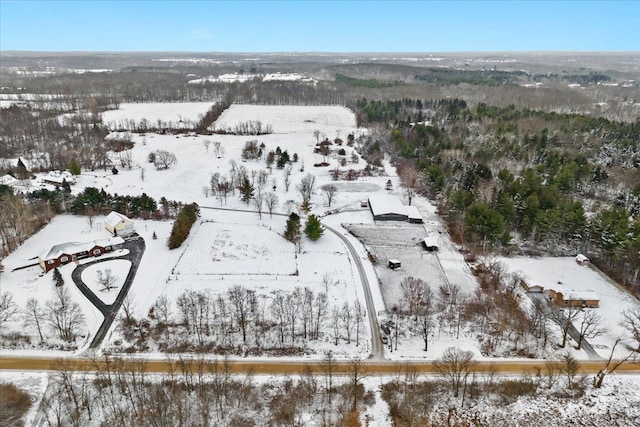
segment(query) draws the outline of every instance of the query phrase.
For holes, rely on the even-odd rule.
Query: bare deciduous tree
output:
[[[456,347],[449,347],[444,352],[441,358],[435,361],[434,364],[435,370],[449,380],[455,397],[459,397],[460,387],[466,387],[469,376],[475,372],[477,364],[473,357],[473,353],[469,351],[464,351]]]
[[[402,291],[404,304],[408,309],[408,315],[413,316],[424,302],[426,297],[431,297],[431,292],[430,288],[423,280],[411,276],[404,278],[400,285]]]
[[[262,211],[265,194],[261,192],[258,191],[253,198],[253,203],[258,213],[260,219],[262,219]]]
[[[586,310],[583,314],[578,330],[579,336],[576,349],[580,350],[584,340],[594,338],[602,335],[606,332],[606,328],[602,327],[602,324],[604,320],[602,316],[592,310]]]
[[[267,192],[265,196],[265,203],[269,212],[270,217],[272,217],[273,210],[277,207],[279,200],[277,195],[273,192]]]
[[[640,352],[640,307],[636,306],[627,310],[623,312],[623,317],[622,324],[627,330],[635,342],[636,344],[636,352]]]
[[[338,190],[336,186],[332,184],[330,184],[322,187],[323,193],[329,207],[331,207],[331,204]]]
[[[238,285],[231,288],[228,292],[228,295],[236,322],[240,328],[242,333],[243,343],[246,343],[247,337],[247,332],[251,319],[251,314],[256,302],[255,292]]]
[[[12,320],[19,313],[19,309],[13,298],[12,294],[8,292],[3,292],[0,296],[0,328],[6,322]]]
[[[307,174],[296,187],[300,194],[304,202],[310,201],[312,195],[314,190],[315,182],[315,176],[311,175],[312,174]]]
[[[106,268],[105,270],[96,270],[96,283],[101,286],[100,291],[109,291],[113,289],[117,288],[116,283],[118,281],[118,277],[113,274],[110,268]]]
[[[41,342],[44,342],[44,339],[42,331],[42,319],[43,313],[38,300],[34,298],[28,298],[25,309],[23,315],[24,326],[28,328],[35,327]]]
[[[287,192],[289,191],[290,183],[290,179],[292,171],[292,167],[291,165],[287,165],[283,170],[283,180],[285,188],[286,193]]]
[[[69,343],[74,341],[80,329],[84,324],[85,318],[79,305],[72,301],[71,295],[66,287],[55,287],[55,295],[53,299],[46,302],[44,313],[44,320],[52,332],[57,334],[59,338]]]
[[[177,163],[177,157],[172,153],[168,151],[164,150],[157,150],[155,153],[155,157],[154,164],[158,170],[164,169],[168,169],[173,165]]]
[[[594,379],[594,388],[601,388],[603,382],[606,375],[613,372],[618,368],[624,363],[630,360],[634,354],[634,351],[632,350],[623,358],[619,360],[612,364],[612,360],[616,349],[619,344],[623,343],[623,337],[620,336],[616,338],[613,346],[612,346],[610,354],[606,364],[596,375]]]
[[[561,330],[562,337],[562,341],[559,347],[563,348],[566,346],[566,342],[571,328],[573,326],[572,322],[577,318],[580,313],[579,307],[568,306],[563,309],[558,307],[554,309],[551,315],[553,320],[558,324]]]

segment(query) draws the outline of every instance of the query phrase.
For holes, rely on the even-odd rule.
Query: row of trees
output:
[[[315,292],[308,288],[297,287],[288,292],[277,291],[269,295],[258,295],[253,290],[235,285],[226,292],[217,295],[207,291],[188,290],[179,295],[175,302],[161,295],[151,308],[147,319],[124,319],[122,325],[124,337],[138,350],[146,348],[153,342],[166,352],[193,351],[210,351],[220,354],[293,354],[306,352],[309,342],[321,340],[332,342],[336,345],[342,342],[359,346],[364,334],[364,310],[359,303],[331,306],[325,292]],[[326,287],[333,286],[334,282],[326,277]]]
[[[180,247],[185,240],[186,240],[193,225],[196,221],[199,215],[199,209],[196,203],[192,203],[183,207],[175,220],[169,237],[167,243],[169,249],[174,249]]]
[[[84,364],[78,368],[69,362],[60,360],[52,368],[50,392],[45,395],[41,404],[46,422],[51,426],[82,426],[95,422],[121,427],[136,425],[186,425],[197,426],[220,425],[236,426],[299,425],[306,423],[347,427],[359,424],[360,412],[376,401],[373,392],[366,390],[362,381],[368,375],[361,360],[353,359],[346,364],[346,377],[338,376],[338,365],[333,354],[328,352],[318,372],[310,366],[304,366],[297,375],[267,382],[255,381],[253,374],[233,374],[234,366],[227,360],[206,359],[200,355],[188,359],[167,357],[167,373],[161,374],[148,372],[144,363],[132,359],[107,356]]]

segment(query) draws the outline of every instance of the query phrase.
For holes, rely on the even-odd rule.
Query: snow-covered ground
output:
[[[414,197],[412,203],[423,215],[424,225],[374,222],[368,208],[362,208],[360,202],[371,194],[392,194],[407,202],[394,169],[386,164],[386,175],[361,177],[356,181],[333,181],[330,175],[332,169],[361,171],[365,166],[364,161],[339,166],[342,158],[350,160],[355,147],[333,145],[328,167],[313,167],[325,158],[312,151],[318,140],[340,138],[346,141],[349,134],[360,135],[367,131],[357,128],[354,113],[345,108],[333,106],[317,107],[234,105],[221,115],[215,125],[220,127],[253,120],[272,125],[274,133],[255,137],[228,135],[197,136],[187,135],[132,134],[131,169],[119,165],[119,154],[111,153],[120,172],[115,176],[108,171],[82,172],[72,190],[74,194],[91,185],[112,194],[147,195],[155,198],[199,203],[202,216],[181,248],[170,252],[166,245],[172,222],[136,220],[136,229],[145,240],[147,248],[131,290],[136,314],[144,317],[159,295],[176,297],[186,289],[208,289],[223,293],[235,284],[266,294],[281,289],[309,286],[315,291],[324,291],[323,277],[327,275],[337,280],[336,289],[327,289],[331,303],[353,302],[357,298],[364,304],[359,277],[343,244],[329,231],[316,243],[305,239],[299,254],[282,237],[286,217],[264,214],[221,211],[207,208],[256,209],[240,200],[237,192],[224,202],[211,195],[208,189],[212,173],[228,176],[232,168],[245,167],[249,176],[260,171],[269,172],[267,191],[273,191],[280,200],[274,212],[284,214],[298,209],[301,197],[295,186],[309,173],[317,178],[311,201],[311,212],[321,216],[324,223],[338,230],[355,245],[371,284],[376,310],[382,320],[390,319],[388,310],[400,303],[399,283],[406,276],[421,277],[435,288],[446,282],[458,285],[467,295],[476,289],[476,282],[456,245],[452,243],[433,205],[424,198]],[[3,291],[9,290],[22,308],[29,297],[36,296],[43,303],[53,295],[51,275],[42,275],[39,266],[11,272],[14,268],[27,263],[47,246],[67,241],[86,241],[107,237],[100,218],[96,218],[95,228],[90,230],[85,218],[62,214],[3,261],[6,269],[1,278]],[[397,352],[386,350],[386,356],[395,360],[422,358],[435,359],[450,345],[464,348],[481,357],[473,336],[466,336],[463,330],[457,339],[446,327],[433,333],[427,353],[419,339],[401,336]],[[140,104],[130,111],[125,103],[121,109],[105,114],[121,114],[120,119],[172,120],[181,115],[192,118],[205,111],[211,103],[193,103],[183,109],[180,104]],[[252,138],[265,145],[263,152],[279,149],[300,158],[292,167],[289,190],[285,188],[283,171],[274,167],[270,172],[264,160],[241,162],[242,147]],[[88,322],[87,331],[90,336],[102,320],[102,316],[73,286],[69,286],[75,301],[80,302]],[[176,154],[178,163],[165,170],[157,170],[147,160],[149,153],[156,150],[166,150]],[[595,340],[594,345],[606,348],[620,328],[617,324],[621,309],[607,320],[612,332]],[[614,286],[603,280],[601,312],[610,309],[605,294],[629,304]],[[346,230],[353,227],[363,231],[365,245],[381,260],[375,267],[369,262],[366,248]],[[437,236],[439,245],[437,256],[422,249],[419,242],[428,235]],[[331,182],[338,190],[329,208],[321,187]],[[394,272],[386,267],[386,258],[399,258],[404,266]],[[66,283],[71,284],[72,264],[60,268]],[[533,271],[549,271],[555,260],[547,259],[540,262],[550,267],[534,266]],[[223,152],[217,157],[211,142],[219,142]],[[393,190],[384,190],[387,179],[392,181]],[[108,303],[113,296],[97,292]],[[20,328],[21,322],[12,322],[7,328]],[[116,335],[115,324],[106,342]],[[336,155],[339,148],[346,150],[346,156]],[[94,267],[84,275],[96,276]],[[32,181],[31,188],[40,185]]]
[[[174,126],[179,127],[180,122],[186,122],[197,123],[201,118],[214,104],[213,102],[184,102],[180,103],[120,103],[118,110],[110,110],[102,113],[103,122],[112,130],[121,129],[129,129],[132,122],[139,123],[146,119],[150,126],[157,126],[158,121],[166,123],[172,122]]]

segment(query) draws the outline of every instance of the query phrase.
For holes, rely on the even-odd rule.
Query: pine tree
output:
[[[81,167],[78,161],[74,158],[72,158],[69,162],[69,170],[71,174],[75,176],[80,175],[81,171]]]
[[[305,233],[310,240],[315,241],[319,239],[323,235],[324,230],[320,222],[319,218],[314,215],[310,215],[307,220],[305,226]]]
[[[242,181],[241,185],[238,188],[241,194],[241,200],[245,202],[248,205],[250,201],[254,196],[254,187],[249,180],[248,177],[245,176]]]
[[[286,239],[293,243],[299,242],[300,238],[300,217],[295,213],[291,213],[288,218],[286,224],[286,228],[284,236]]]
[[[58,268],[56,267],[53,271],[53,281],[54,285],[58,287],[63,285],[64,284],[64,280]]]

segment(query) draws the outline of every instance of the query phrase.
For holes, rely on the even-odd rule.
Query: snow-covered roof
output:
[[[417,207],[410,205],[408,206],[404,206],[406,213],[410,219],[418,220],[422,220],[423,219],[421,214]]]
[[[370,195],[369,198],[369,204],[374,216],[380,215],[389,214],[407,215],[407,211],[401,200],[397,196],[387,195]]]
[[[438,247],[439,245],[439,237],[436,235],[431,235],[431,234],[424,238],[423,241],[426,247]]]
[[[579,254],[576,256],[576,260],[580,262],[587,261],[588,261],[588,259],[585,255],[581,254]]]
[[[57,258],[63,254],[67,254],[72,255],[80,252],[87,251],[97,246],[103,247],[122,243],[125,241],[120,237],[112,237],[114,238],[102,239],[86,242],[68,242],[55,245],[43,251],[39,256],[40,259],[45,260]]]
[[[595,292],[591,291],[579,290],[566,290],[568,291],[561,292],[563,296],[563,300],[600,300],[600,296]]]
[[[0,177],[0,184],[9,185],[13,185],[18,182],[18,180],[10,175],[8,174],[6,174]]]
[[[51,171],[41,179],[44,181],[62,184],[63,180],[65,180],[70,184],[74,184],[76,181],[75,177],[68,171]]]
[[[105,225],[110,225],[108,226],[114,227],[121,222],[125,221],[126,222],[132,223],[132,222],[129,218],[124,215],[114,211],[112,211],[105,219],[104,221]]]

